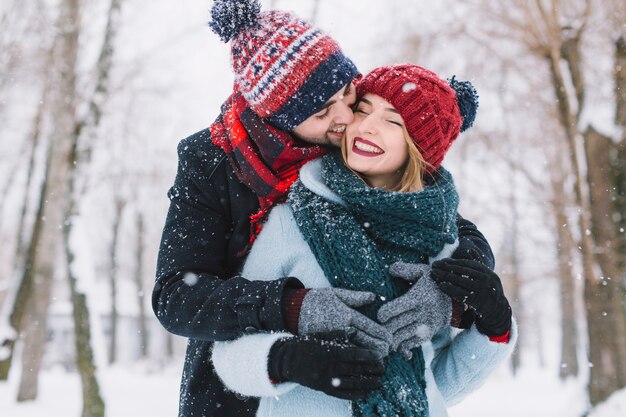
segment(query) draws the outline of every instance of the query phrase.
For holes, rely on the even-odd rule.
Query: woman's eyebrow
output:
[[[389,107],[388,106],[385,110],[396,114],[400,114],[399,113],[396,109]],[[364,102],[364,103],[369,105],[372,106],[372,103],[368,100],[364,98],[361,98],[359,102]]]

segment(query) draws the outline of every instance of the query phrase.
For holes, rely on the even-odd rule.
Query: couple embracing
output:
[[[447,416],[446,409],[479,387],[512,350],[518,333],[499,278],[493,271],[494,259],[488,243],[475,226],[457,213],[459,199],[451,174],[441,165],[448,150],[461,132],[472,126],[478,104],[476,92],[470,82],[443,79],[428,69],[412,64],[385,66],[362,76],[332,38],[292,14],[278,11],[261,12],[258,1],[216,0],[213,6],[211,28],[231,46],[235,85],[214,125],[185,139],[179,145],[179,165],[176,180],[168,195],[171,201],[160,248],[153,299],[154,312],[167,330],[189,338],[181,389],[179,416],[404,416]]]

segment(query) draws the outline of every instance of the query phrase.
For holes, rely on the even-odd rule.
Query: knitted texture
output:
[[[319,146],[298,146],[289,133],[281,131],[268,124],[250,109],[245,99],[239,93],[235,93],[223,104],[221,112],[211,127],[211,137],[213,142],[224,150],[237,178],[254,192],[259,201],[259,211],[251,216],[250,239],[249,244],[251,245],[260,231],[269,211],[274,204],[285,201],[290,186],[297,179],[301,165],[324,154],[326,149]],[[247,252],[248,246],[241,253]]]
[[[254,112],[282,130],[289,131],[321,109],[325,102],[358,75],[356,67],[342,52],[337,42],[314,26],[292,14],[280,11],[259,12],[257,1],[245,0],[218,0],[213,4],[211,27],[224,41],[231,40],[231,57],[235,78],[235,87],[245,98]]]
[[[474,122],[478,106],[478,96],[476,91],[470,81],[457,81],[454,75],[452,78],[448,80],[449,85],[455,90],[460,112],[463,119],[463,123],[461,127],[461,132],[463,132],[472,126]]]
[[[208,24],[214,32],[219,35],[223,42],[228,42],[238,34],[247,28],[255,25],[260,11],[260,4],[258,0],[241,0],[237,1],[223,0],[215,0],[211,11],[212,21]]]
[[[455,90],[444,80],[431,71],[416,65],[404,64],[400,65],[379,67],[363,77],[358,83],[357,92],[360,97],[368,93],[377,95],[383,98],[395,107],[402,117],[408,132],[428,164],[427,170],[430,174],[440,167],[446,153],[459,134],[463,123],[463,118],[460,111]]]
[[[389,275],[415,284],[403,295],[387,303],[380,308],[377,314],[378,321],[384,324],[387,329],[393,333],[392,350],[398,351],[407,359],[411,358],[413,349],[431,340],[436,333],[444,327],[449,326],[452,315],[452,300],[436,286],[430,277],[430,266],[426,264],[411,264],[400,262],[395,262],[389,266]]]
[[[457,238],[456,215],[458,196],[449,173],[441,168],[434,174],[424,189],[415,193],[397,193],[369,187],[345,167],[340,155],[335,151],[322,158],[322,176],[326,185],[341,197],[345,205],[333,203],[310,191],[298,180],[294,185],[288,199],[298,226],[326,276],[334,287],[373,292],[379,296],[375,302],[359,310],[372,319],[384,301],[393,300],[407,291],[407,284],[391,278],[388,273],[388,266],[395,261],[422,263],[439,252],[446,243],[451,243]],[[362,400],[353,403],[353,415],[371,417],[400,415],[408,417],[428,416],[424,374],[424,360],[421,348],[413,349],[413,358],[408,362],[399,354],[393,351],[387,358],[387,371],[383,379],[383,387]]]

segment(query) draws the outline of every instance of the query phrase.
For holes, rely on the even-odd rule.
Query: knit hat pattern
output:
[[[363,77],[357,84],[357,92],[360,97],[368,93],[378,95],[393,105],[402,117],[408,132],[428,164],[427,171],[431,173],[440,167],[446,153],[459,135],[462,127],[469,128],[473,122],[477,105],[477,97],[471,84],[467,82],[458,84],[474,94],[469,96],[466,114],[462,115],[457,93],[448,83],[433,72],[420,66],[409,64],[379,67]],[[466,118],[467,124],[463,125]]]
[[[253,111],[281,130],[289,131],[320,110],[327,100],[359,74],[356,67],[342,52],[337,42],[314,26],[292,14],[280,11],[261,12],[258,0],[216,0],[213,5],[211,27],[223,40],[231,42],[231,58],[235,79],[235,87],[244,97]]]

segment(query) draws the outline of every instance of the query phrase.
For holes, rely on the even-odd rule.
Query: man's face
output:
[[[339,91],[328,100],[320,111],[310,117],[294,128],[293,132],[297,138],[312,144],[339,146],[347,124],[351,122],[353,118],[352,107],[356,101],[356,94],[355,87],[352,82]]]

